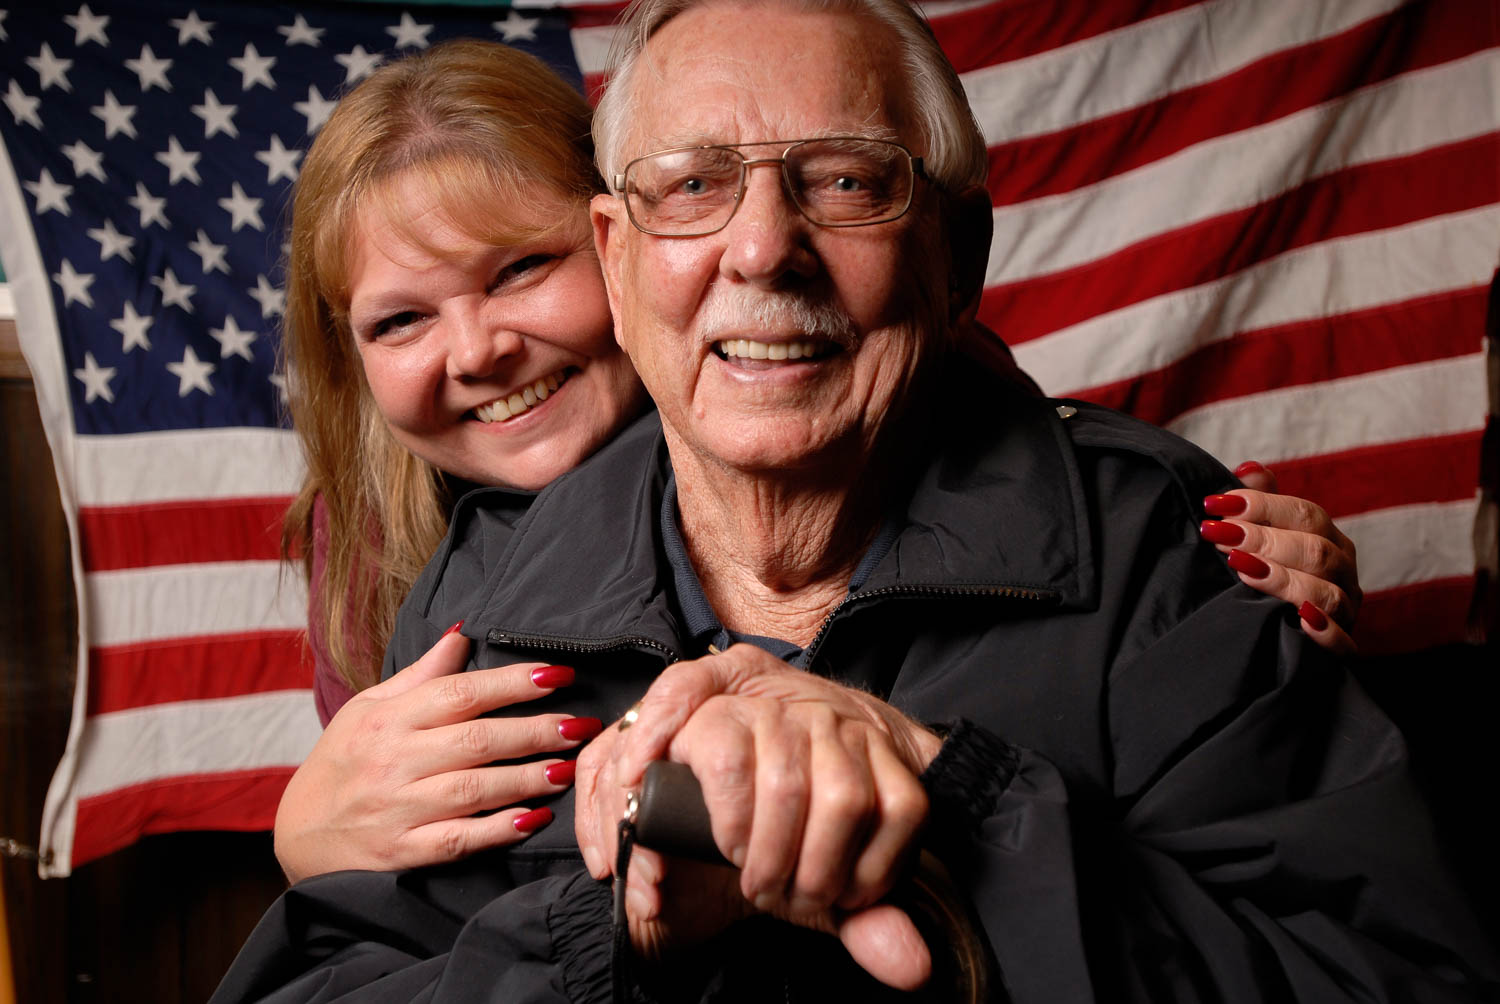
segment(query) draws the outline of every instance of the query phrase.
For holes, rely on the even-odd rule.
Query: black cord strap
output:
[[[637,805],[636,795],[632,792],[627,798],[627,809],[618,826],[617,854],[613,887],[613,935],[611,964],[613,999],[617,1004],[628,1004],[630,997],[630,980],[627,970],[631,957],[631,948],[625,897],[627,876],[635,835],[634,821]]]

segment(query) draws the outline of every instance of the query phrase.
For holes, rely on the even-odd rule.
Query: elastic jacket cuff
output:
[[[611,1000],[612,896],[609,883],[596,881],[585,871],[568,883],[547,911],[547,922],[569,999],[577,1004],[588,1002],[607,1002]]]
[[[999,798],[1009,787],[1018,767],[1019,754],[1014,747],[966,719],[959,719],[930,727],[945,737],[939,752],[919,778],[929,798],[931,820],[938,831],[951,834],[977,832],[982,822],[994,814]]]

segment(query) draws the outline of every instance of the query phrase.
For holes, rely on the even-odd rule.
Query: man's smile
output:
[[[838,343],[820,339],[810,339],[787,341],[763,341],[747,339],[728,339],[714,343],[714,353],[720,358],[738,365],[748,362],[813,361],[843,350]]]

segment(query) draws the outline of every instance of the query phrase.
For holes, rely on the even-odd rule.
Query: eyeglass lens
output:
[[[912,186],[911,157],[900,146],[872,140],[831,139],[800,142],[787,149],[782,173],[794,202],[805,217],[820,225],[845,226],[881,222],[901,216],[908,205]],[[664,152],[636,161],[627,169],[626,200],[638,225],[653,232],[682,235],[705,233],[721,228],[733,213],[745,179],[746,162],[765,162],[728,148],[712,147]]]

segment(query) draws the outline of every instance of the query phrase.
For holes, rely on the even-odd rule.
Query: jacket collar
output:
[[[904,529],[866,589],[965,586],[1024,589],[1052,594],[1067,606],[1092,602],[1093,554],[1087,502],[1072,443],[1055,402],[1020,394],[985,374],[952,373],[944,385],[946,398],[932,435],[935,448],[907,503]]]
[[[645,414],[582,465],[543,489],[520,521],[487,581],[480,627],[518,637],[539,636],[603,645],[640,638],[674,650],[679,628],[669,600],[671,570],[657,557],[661,552],[658,516],[663,489],[670,470],[656,412]]]
[[[1068,607],[1091,605],[1094,577],[1087,505],[1072,445],[1054,404],[1020,394],[991,377],[955,368],[947,381],[943,413],[934,421],[935,450],[915,484],[900,535],[857,595],[900,590],[1024,590],[1049,594]],[[544,489],[521,518],[487,580],[480,626],[518,638],[560,638],[601,646],[643,641],[675,651],[682,630],[670,599],[671,569],[661,556],[659,508],[671,465],[654,411],[642,417],[580,467]]]

